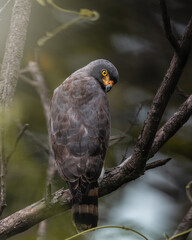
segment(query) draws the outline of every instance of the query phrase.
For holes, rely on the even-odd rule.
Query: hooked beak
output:
[[[104,86],[105,86],[105,92],[109,92],[113,86],[114,85],[114,81],[112,79],[111,81],[108,74],[106,77],[102,78]]]
[[[109,92],[111,90],[112,86],[113,85],[106,85],[105,88],[105,92]]]

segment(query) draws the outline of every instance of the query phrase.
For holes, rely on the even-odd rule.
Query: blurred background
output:
[[[76,18],[74,14],[63,13],[48,5],[43,7],[33,0],[33,4],[24,53],[22,68],[26,67],[29,61],[38,60],[51,97],[54,89],[68,76],[76,70],[84,66],[93,60],[100,58],[108,59],[117,67],[120,77],[119,82],[108,95],[111,111],[112,135],[120,135],[128,129],[127,137],[120,142],[110,147],[106,159],[105,168],[116,166],[124,159],[132,154],[134,145],[144,122],[152,100],[168,67],[173,54],[173,50],[164,34],[159,3],[153,0],[144,1],[140,0],[115,0],[105,1],[67,0],[63,1],[57,0],[53,1],[62,8],[77,11],[83,8],[97,11],[101,17],[96,21],[83,20],[60,32],[39,48],[36,42],[48,32],[52,32],[55,28]],[[161,150],[153,159],[154,160],[170,157],[173,159],[166,165],[146,172],[145,175],[133,182],[128,183],[109,195],[102,197],[99,201],[99,225],[123,225],[134,229],[146,235],[149,239],[160,240],[165,233],[171,236],[188,209],[190,204],[185,192],[185,187],[191,179],[192,167],[191,163],[192,155],[192,120],[190,119],[184,126]],[[9,162],[7,180],[7,202],[8,206],[3,213],[4,217],[37,201],[44,196],[48,155],[31,137],[24,135],[19,144],[16,152]],[[10,137],[10,148],[12,147],[19,131],[16,126],[18,121],[22,124],[28,123],[30,132],[42,142],[48,144],[45,118],[39,97],[34,88],[20,79],[18,83],[15,99],[13,116],[14,120],[12,133]],[[192,0],[168,0],[167,4],[174,32],[178,36],[182,34],[189,19],[192,11]],[[47,239],[59,240],[76,233],[72,223],[71,211],[49,219],[48,226]],[[116,229],[98,230],[87,238],[96,240],[103,239],[133,240],[142,238],[128,232]],[[9,27],[12,7],[12,0],[0,16],[0,60],[2,60]],[[187,93],[191,93],[192,60],[190,56],[178,85]],[[163,116],[162,124],[171,117],[185,99],[175,92]],[[17,240],[29,240],[36,239],[37,225],[29,230],[11,238]],[[66,185],[57,174],[54,180],[54,191]],[[5,4],[6,0],[1,0],[0,8]]]

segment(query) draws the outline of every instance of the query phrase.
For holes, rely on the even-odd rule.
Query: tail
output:
[[[74,198],[72,207],[73,219],[78,232],[84,231],[86,230],[97,226],[98,216],[98,183],[96,182],[89,184],[89,186],[88,191],[81,196],[81,199]]]

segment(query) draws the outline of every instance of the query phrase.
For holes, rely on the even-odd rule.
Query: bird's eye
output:
[[[108,75],[107,70],[102,70],[102,74],[103,76],[107,76]]]

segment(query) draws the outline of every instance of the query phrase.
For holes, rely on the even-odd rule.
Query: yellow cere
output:
[[[110,80],[108,83],[108,85],[114,86],[112,85],[114,85],[114,81]]]
[[[114,85],[114,81],[110,80],[109,77],[101,79],[103,80],[104,85],[108,85],[113,86]]]
[[[101,72],[104,77],[102,78],[104,85],[108,85],[113,86],[114,85],[114,81],[110,80],[107,70],[103,69],[105,70],[101,70],[103,71]]]

